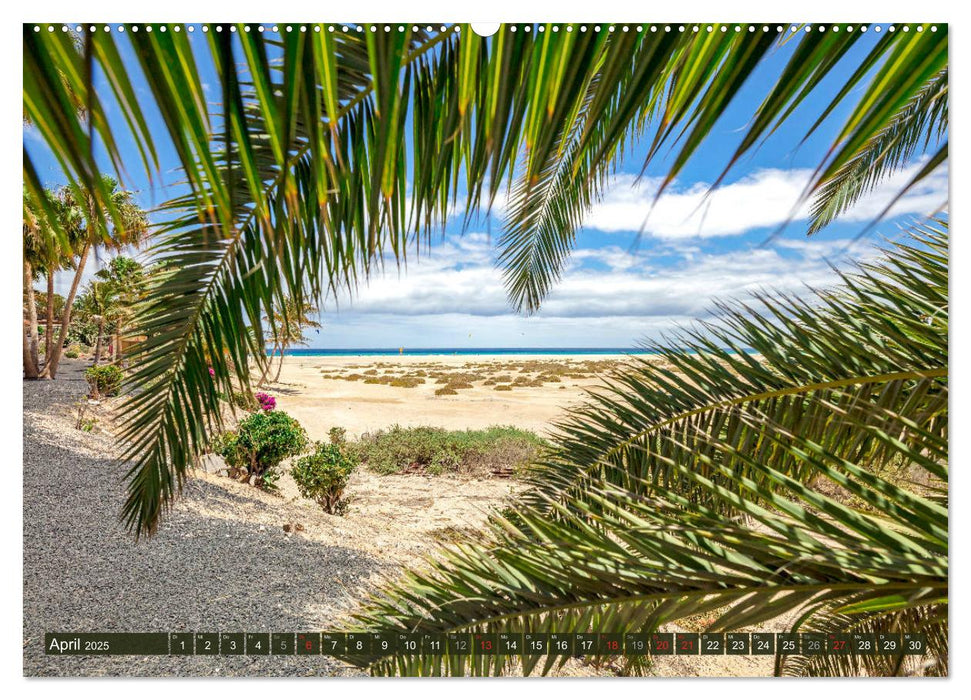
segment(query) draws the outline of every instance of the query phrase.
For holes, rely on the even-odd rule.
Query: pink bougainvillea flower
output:
[[[208,369],[210,377],[215,377],[215,369],[210,366]]]
[[[273,396],[263,392],[259,392],[255,394],[255,396],[261,410],[268,411],[274,410],[276,405],[276,400]]]

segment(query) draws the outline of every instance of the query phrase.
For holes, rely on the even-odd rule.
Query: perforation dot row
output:
[[[882,31],[895,32],[898,28],[905,33],[911,31],[911,25],[860,25],[810,25],[785,27],[781,25],[749,25],[732,25],[731,30],[737,33],[746,31],[750,33],[761,32],[789,33],[818,31],[847,32],[872,30],[878,34]],[[320,25],[289,24],[285,25],[243,25],[243,31],[301,32],[351,33],[405,31],[408,25]],[[611,32],[695,32],[715,32],[715,25],[566,25],[551,25],[550,31]],[[79,33],[141,31],[150,32],[154,31],[167,32],[170,25],[136,25],[59,25],[62,32],[73,31]],[[416,32],[420,30],[445,32],[450,29],[460,33],[461,26],[412,25],[411,29]],[[504,25],[506,30],[514,33],[518,31],[533,32],[533,25],[512,25]],[[181,32],[184,26],[188,33],[196,32],[196,25],[176,25],[171,25],[171,31]],[[33,32],[41,32],[45,27],[48,32],[55,32],[57,25],[34,25]],[[730,30],[729,26],[721,25],[717,29],[724,34]],[[212,25],[213,31],[222,32],[225,25]],[[202,32],[210,32],[210,25],[198,25]],[[924,31],[924,25],[914,25],[913,29],[918,32]],[[539,25],[535,30],[541,33],[546,31],[546,25]],[[229,25],[229,32],[237,32],[236,25]],[[939,28],[931,24],[930,31],[936,32]]]

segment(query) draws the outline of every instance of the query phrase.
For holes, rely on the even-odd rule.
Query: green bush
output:
[[[346,444],[347,440],[347,432],[345,428],[338,426],[333,426],[328,432],[328,436],[331,444],[339,446]]]
[[[213,451],[223,457],[229,467],[230,476],[242,480],[252,480],[253,485],[271,490],[275,487],[276,475],[272,470],[286,458],[299,454],[306,449],[308,441],[306,433],[298,421],[282,411],[262,411],[253,413],[240,422],[236,430],[225,433],[217,439]]]
[[[120,390],[123,380],[123,373],[121,369],[114,365],[97,365],[86,369],[84,375],[91,388],[91,396],[116,396]]]
[[[234,390],[231,395],[231,403],[237,408],[247,411],[254,411],[259,408],[259,404],[252,394],[246,391]]]
[[[302,496],[317,502],[328,514],[343,514],[346,510],[346,502],[342,497],[356,463],[347,457],[338,445],[321,442],[317,442],[313,453],[297,460],[291,470],[291,474]]]
[[[525,467],[536,459],[546,443],[534,433],[511,427],[493,427],[483,430],[449,431],[441,428],[427,427],[404,428],[400,426],[394,426],[388,430],[363,436],[358,442],[348,444],[348,455],[373,471],[383,474],[413,471],[435,474],[446,472],[483,474]]]

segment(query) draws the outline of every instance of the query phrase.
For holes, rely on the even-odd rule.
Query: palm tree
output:
[[[119,137],[135,142],[149,176],[158,172],[157,141],[170,139],[182,163],[190,193],[166,203],[154,253],[174,270],[167,283],[152,289],[153,302],[138,320],[146,336],[128,378],[142,390],[129,406],[122,435],[131,472],[124,518],[137,533],[150,533],[179,490],[187,469],[207,448],[212,431],[221,429],[219,394],[231,391],[233,381],[250,386],[250,360],[265,368],[266,337],[246,330],[288,297],[318,299],[327,291],[353,289],[388,258],[404,263],[409,247],[429,240],[460,196],[466,203],[468,220],[489,209],[500,190],[512,188],[499,254],[513,308],[534,312],[557,280],[573,246],[575,231],[635,139],[648,139],[650,164],[665,146],[674,148],[662,192],[703,142],[742,86],[781,41],[773,28],[715,24],[692,31],[580,31],[580,27],[507,25],[487,40],[463,25],[438,28],[353,27],[347,32],[320,26],[282,33],[279,43],[246,24],[211,32],[203,53],[195,52],[185,31],[126,33],[149,84],[151,109],[164,119],[167,134],[152,134],[113,33],[84,34],[85,51],[78,53],[63,32],[24,30],[24,102],[38,133],[61,160],[70,187],[97,202],[95,217],[120,225],[121,218],[95,168],[93,143],[100,141],[120,172]],[[859,26],[799,33],[787,64],[766,91],[725,170],[759,145],[798,107],[815,110],[819,86],[842,59],[855,61],[857,69],[836,96],[820,104],[814,130],[840,112],[848,115],[805,195],[814,199],[820,225],[869,186],[851,163],[882,163],[885,174],[905,161],[924,142],[931,155],[909,188],[946,159],[947,37],[946,26],[914,25],[884,34],[867,49]],[[103,72],[125,120],[108,119],[92,85],[85,56]],[[196,66],[201,59],[214,64],[223,113],[212,114]],[[29,152],[25,152],[25,179],[32,192],[41,188]],[[85,120],[72,111],[71,93],[85,105]],[[209,381],[210,360],[220,379]]]
[[[99,199],[92,195],[86,195],[81,199],[76,199],[74,190],[64,187],[58,195],[67,219],[82,223],[74,228],[82,232],[75,238],[72,262],[74,274],[61,316],[58,338],[51,348],[39,376],[48,379],[55,378],[70,324],[74,302],[91,250],[99,246],[116,251],[128,245],[136,245],[147,235],[148,225],[146,214],[135,202],[133,193],[119,188],[117,182],[111,176],[99,175],[100,186],[109,194],[110,207],[120,220],[120,224],[103,228],[102,224],[111,224],[107,211],[99,211]]]
[[[272,358],[279,354],[279,361],[273,382],[278,382],[282,369],[286,350],[295,345],[307,345],[304,333],[305,328],[320,328],[321,324],[316,319],[318,311],[314,305],[307,301],[299,302],[292,297],[287,297],[281,306],[274,308],[272,313],[264,317],[264,321],[269,327],[269,335],[272,347],[270,356],[271,360],[267,363],[263,374],[256,386],[262,386],[272,366]]]
[[[919,668],[901,656],[777,656],[777,673],[820,675],[948,674],[948,301],[947,225],[944,221],[917,227],[910,241],[892,246],[879,263],[865,265],[811,302],[775,295],[723,307],[720,321],[689,329],[657,351],[662,362],[644,361],[609,378],[585,406],[571,411],[559,427],[551,454],[532,476],[533,487],[519,506],[493,518],[486,531],[434,552],[425,566],[412,568],[398,583],[384,585],[356,617],[363,631],[393,633],[623,631],[653,633],[662,625],[704,613],[713,618],[708,631],[738,630],[796,612],[791,632],[924,632],[930,649]],[[348,657],[378,675],[501,674],[513,661],[507,657],[449,657],[425,653]],[[538,670],[544,674],[567,659],[550,655]],[[537,669],[537,657],[523,663],[527,674]],[[631,658],[628,672],[640,670]]]
[[[40,262],[41,256],[40,252],[42,237],[36,203],[33,197],[25,191],[23,211],[23,273],[24,325],[22,331],[24,377],[28,379],[37,378],[39,374],[38,341],[37,337],[38,327],[34,282],[35,271]],[[50,196],[47,191],[41,196]]]
[[[112,258],[94,277],[106,288],[109,298],[107,314],[113,329],[112,357],[113,361],[120,357],[122,338],[126,335],[138,308],[144,297],[146,286],[146,271],[140,263],[129,257],[119,255]]]

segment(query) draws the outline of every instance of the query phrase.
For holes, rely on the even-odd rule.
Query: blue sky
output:
[[[893,215],[860,241],[854,238],[919,166],[919,158],[828,229],[807,239],[805,206],[769,245],[765,239],[787,220],[802,188],[841,125],[844,113],[835,113],[810,139],[800,144],[804,133],[859,58],[879,38],[872,34],[861,40],[833,76],[761,147],[737,165],[719,190],[705,199],[709,184],[720,174],[741,137],[753,109],[783,67],[795,42],[780,47],[757,71],[709,137],[654,208],[650,207],[660,177],[667,172],[668,159],[659,157],[639,179],[646,144],[636,146],[613,179],[602,203],[594,206],[577,237],[577,248],[566,273],[539,313],[528,318],[512,313],[504,295],[492,242],[501,230],[502,199],[493,216],[462,232],[460,215],[446,222],[445,235],[400,271],[392,266],[351,298],[328,299],[323,306],[321,331],[308,333],[312,348],[455,347],[630,347],[646,339],[656,339],[678,325],[708,314],[714,300],[725,300],[765,288],[795,292],[832,283],[836,276],[830,265],[843,266],[870,255],[881,234],[892,238],[906,222],[935,210],[947,200],[947,172],[939,171],[896,205]],[[168,149],[161,153],[163,174],[153,187],[142,176],[134,144],[120,144],[132,177],[125,181],[146,208],[179,194],[176,154]],[[53,185],[62,181],[58,168],[35,135],[25,128],[24,139],[44,179]],[[199,31],[192,37],[201,55],[206,51],[205,37]],[[216,85],[206,61],[201,61],[204,82]],[[65,292],[70,280],[63,272],[57,288]],[[136,65],[123,39],[123,56]],[[164,132],[156,116],[152,132]]]

